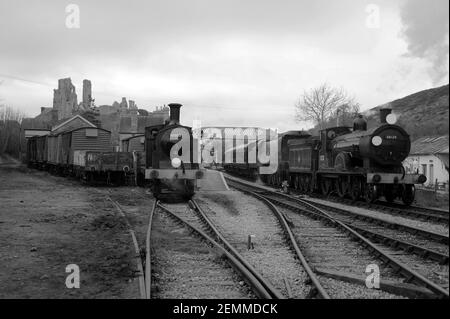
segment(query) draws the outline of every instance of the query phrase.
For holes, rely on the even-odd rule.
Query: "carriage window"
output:
[[[98,135],[98,130],[96,129],[86,129],[86,137],[97,137]]]

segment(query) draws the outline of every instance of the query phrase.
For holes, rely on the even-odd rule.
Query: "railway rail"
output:
[[[387,213],[397,216],[406,217],[430,222],[434,222],[445,225],[449,226],[449,212],[444,210],[415,206],[406,206],[401,204],[395,203],[391,203],[384,201],[379,200],[374,203],[368,203],[360,201],[354,201],[350,199],[345,198],[341,198],[333,196],[314,195],[321,198],[344,204],[376,210]]]
[[[285,198],[280,200],[280,194],[275,192],[271,192],[266,189],[262,190],[258,187],[234,180],[230,181],[232,185],[241,190],[247,186],[251,191],[257,189],[258,195],[263,197],[275,204],[283,207],[294,212],[300,212],[309,216],[320,219],[327,223],[331,223],[336,227],[346,232],[366,247],[379,259],[388,265],[396,272],[400,274],[404,277],[406,282],[422,286],[430,290],[438,296],[445,298],[449,298],[449,292],[445,288],[425,277],[402,262],[373,243],[368,239],[344,222],[331,215],[322,208],[317,207],[316,205],[300,199],[292,198],[288,198],[291,196],[282,196]],[[288,199],[293,200],[302,205],[289,203]],[[271,196],[267,194],[271,193]]]
[[[430,247],[444,251],[448,254],[449,237],[446,235],[414,227],[409,226],[384,219],[357,213],[349,210],[316,202],[306,199],[296,200],[291,197],[286,197],[290,200],[302,204],[307,203],[327,210],[331,213],[338,219],[350,225],[358,227],[358,225],[366,229],[382,230],[385,233],[392,234],[392,237],[401,238],[406,238],[411,237],[416,242],[422,242],[429,247]]]

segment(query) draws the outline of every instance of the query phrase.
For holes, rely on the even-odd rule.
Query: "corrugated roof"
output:
[[[444,136],[433,136],[423,137],[411,143],[411,148],[410,155],[414,155],[437,154],[449,154],[449,136],[448,135]]]

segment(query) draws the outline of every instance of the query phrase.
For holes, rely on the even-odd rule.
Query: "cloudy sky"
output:
[[[58,78],[71,77],[80,101],[82,80],[91,79],[96,105],[111,104],[123,96],[135,100],[139,107],[150,109],[175,101],[183,103],[182,120],[187,124],[198,118],[204,125],[248,125],[278,128],[282,130],[306,127],[309,123],[294,123],[294,104],[303,91],[325,82],[347,90],[367,109],[417,91],[448,83],[448,52],[449,45],[448,0],[313,0],[179,0],[51,1],[0,0],[0,97],[3,103],[19,108],[31,116],[38,114],[41,106],[51,106],[53,93]],[[73,22],[73,11],[65,12],[69,4],[78,5],[80,28],[68,28],[65,21]]]

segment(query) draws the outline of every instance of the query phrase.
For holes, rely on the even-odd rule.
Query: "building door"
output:
[[[434,164],[430,164],[429,167],[429,178],[430,184],[434,184],[435,183],[434,176]]]
[[[427,165],[426,164],[422,164],[422,174],[428,177],[427,170]]]

